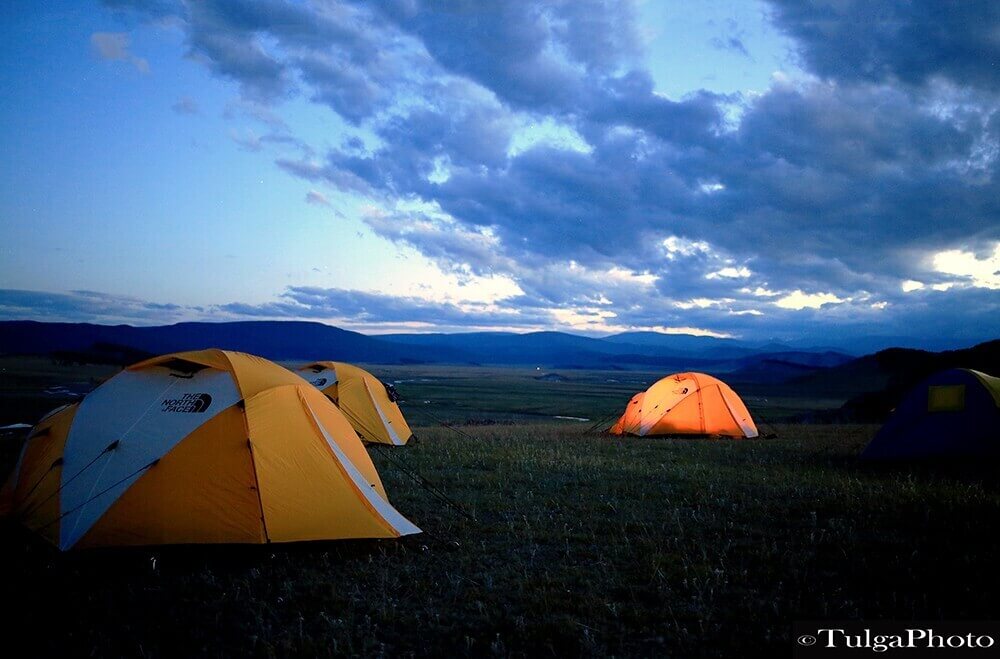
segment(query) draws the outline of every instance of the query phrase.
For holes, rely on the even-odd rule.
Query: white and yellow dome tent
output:
[[[268,360],[237,352],[207,350],[162,356],[131,366],[90,393],[81,402],[52,412],[33,429],[4,492],[7,510],[62,550],[103,546],[204,543],[259,543],[351,538],[392,538],[420,531],[389,504],[374,465],[349,422],[329,400],[303,379]]]
[[[405,444],[412,437],[412,433],[397,403],[394,392],[372,374],[362,368],[342,362],[320,361],[301,367],[297,372],[335,402],[362,439],[369,442],[400,446]]]

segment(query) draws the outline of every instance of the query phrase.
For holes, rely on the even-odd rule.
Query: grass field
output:
[[[0,531],[0,592],[17,605],[2,616],[6,643],[29,642],[33,654],[83,654],[93,656],[365,655],[369,656],[528,655],[752,656],[769,650],[789,654],[792,621],[814,619],[988,619],[997,617],[1000,493],[994,465],[864,465],[855,456],[876,429],[869,426],[777,425],[779,439],[734,441],[615,438],[583,433],[588,423],[542,421],[555,413],[591,418],[612,395],[592,391],[588,403],[572,406],[593,383],[537,381],[532,374],[505,373],[517,387],[485,390],[472,402],[466,390],[485,377],[472,371],[460,374],[469,384],[434,382],[432,372],[402,374],[432,381],[399,384],[411,405],[427,399],[442,418],[491,422],[459,426],[463,434],[414,420],[419,441],[407,448],[371,450],[393,503],[425,532],[399,541],[352,541],[264,547],[187,547],[57,554],[9,524]],[[467,518],[406,477],[396,461],[428,478],[476,519]],[[531,385],[579,387],[572,396],[543,395]],[[523,404],[533,423],[517,416]]]
[[[619,415],[632,395],[647,388],[665,374],[657,372],[635,371],[563,370],[550,371],[521,368],[452,367],[436,366],[369,366],[370,370],[386,382],[394,382],[404,396],[402,405],[418,423],[433,423],[435,419],[465,423],[489,423],[494,421],[547,422],[558,416],[580,417],[593,421],[607,419],[607,426]],[[812,389],[805,392],[794,385],[735,385],[758,420],[779,421],[807,412],[837,408],[851,395]]]
[[[635,392],[645,389],[665,374],[657,372],[580,370],[568,369],[553,371],[519,368],[432,365],[418,366],[366,365],[368,369],[386,382],[394,383],[405,399],[401,404],[416,425],[435,425],[442,421],[477,424],[516,421],[524,423],[550,422],[557,416],[581,417],[594,421],[618,415]],[[18,422],[32,422],[54,407],[79,398],[56,393],[42,394],[47,388],[64,387],[74,392],[86,392],[121,369],[117,367],[96,365],[80,366],[59,365],[44,357],[0,357],[0,425]],[[773,421],[786,420],[801,413],[835,408],[856,391],[825,391],[786,385],[734,385],[758,420]],[[302,362],[287,362],[285,366],[295,366]]]

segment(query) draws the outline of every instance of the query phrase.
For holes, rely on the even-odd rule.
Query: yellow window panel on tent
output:
[[[928,412],[940,412],[961,411],[965,409],[965,385],[945,385],[941,386],[928,386]]]

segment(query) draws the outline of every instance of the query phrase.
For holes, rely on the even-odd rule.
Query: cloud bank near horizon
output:
[[[931,289],[919,292],[921,303],[892,313],[889,321],[875,309],[862,314],[856,309],[846,310],[836,335],[826,330],[827,319],[819,319],[822,307],[801,310],[780,308],[766,315],[732,313],[726,322],[720,322],[718,312],[704,301],[695,302],[690,309],[660,313],[642,309],[619,325],[603,322],[600,330],[580,330],[580,318],[541,308],[526,312],[516,300],[508,303],[431,303],[419,297],[376,294],[353,290],[290,286],[275,302],[253,303],[234,302],[207,306],[193,306],[84,291],[61,293],[0,289],[0,320],[30,319],[54,322],[89,322],[101,324],[164,325],[188,321],[295,320],[318,321],[369,334],[483,331],[527,332],[549,330],[601,336],[642,328],[660,332],[740,339],[755,342],[778,341],[797,345],[830,346],[857,352],[898,345],[935,349],[963,347],[998,338],[989,329],[994,314],[990,291],[972,289],[957,295]],[[952,318],[960,313],[973,320],[956,332]],[[710,323],[720,329],[705,332],[699,325]],[[789,333],[786,326],[797,322],[800,329]]]

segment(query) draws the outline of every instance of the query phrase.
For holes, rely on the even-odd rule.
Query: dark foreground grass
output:
[[[471,440],[442,429],[419,429],[420,442],[391,454],[437,484],[478,518],[474,522],[447,508],[373,450],[392,500],[426,533],[394,542],[347,542],[249,548],[188,548],[56,554],[10,528],[0,536],[0,582],[4,601],[17,604],[3,615],[5,645],[25,642],[35,656],[83,654],[96,656],[287,655],[447,656],[455,654],[534,656],[540,655],[751,656],[768,650],[789,653],[790,624],[796,619],[980,619],[997,617],[1000,497],[993,467],[869,467],[853,458],[873,430],[868,427],[782,426],[782,439],[738,442],[628,439],[578,435],[580,429],[565,425],[495,426],[464,429],[476,436]]]

